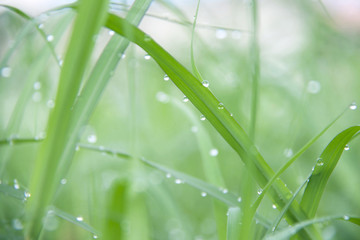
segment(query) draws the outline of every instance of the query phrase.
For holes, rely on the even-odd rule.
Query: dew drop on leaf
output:
[[[220,110],[224,109],[224,104],[223,103],[219,103],[218,106],[219,111]]]
[[[11,71],[13,70],[9,67],[5,67],[1,69],[1,76],[5,78],[7,78],[11,76]]]
[[[354,101],[351,105],[350,103],[349,109],[350,107],[350,110],[356,110],[357,108],[357,106],[355,102]]]
[[[163,80],[165,81],[169,81],[170,79],[170,77],[166,74],[165,73]]]
[[[184,96],[182,101],[185,102],[189,102],[189,101],[188,97]]]
[[[201,115],[200,118],[201,121],[205,121],[206,119],[207,118],[203,115]]]
[[[218,155],[219,152],[218,149],[214,148],[209,151],[210,156],[214,157]]]
[[[349,145],[345,145],[344,150],[347,151],[350,149]]]
[[[202,83],[203,86],[207,88],[208,86],[209,88],[209,81],[206,80],[205,79]]]
[[[205,192],[201,192],[201,196],[204,197],[208,196],[207,195],[207,193]]]
[[[48,42],[52,42],[54,40],[54,36],[52,35],[47,35],[46,39]]]
[[[144,54],[144,59],[147,60],[148,60],[152,57],[150,55],[146,54],[145,56]]]

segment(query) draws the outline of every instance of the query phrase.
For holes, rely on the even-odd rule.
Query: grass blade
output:
[[[36,161],[33,174],[30,185],[30,189],[32,196],[27,206],[28,214],[29,212],[26,233],[27,237],[33,239],[37,239],[42,227],[42,219],[45,213],[45,210],[52,201],[56,188],[61,178],[59,174],[59,166],[63,152],[66,150],[68,139],[73,133],[69,131],[71,124],[73,112],[72,109],[81,84],[83,75],[91,55],[94,44],[94,37],[99,30],[106,16],[108,3],[107,1],[87,0],[81,0],[79,7],[79,11],[75,21],[73,30],[68,48],[65,56],[64,63],[61,73],[54,111],[50,115],[47,136],[41,147],[38,157]],[[71,162],[71,159],[66,160]]]
[[[147,35],[143,32],[123,19],[114,15],[110,14],[106,23],[107,27],[124,36],[144,49],[159,65],[176,85],[203,114],[228,143],[239,155],[250,170],[253,170],[252,175],[257,181],[260,186],[264,187],[270,178],[274,175],[273,171],[265,161],[244,130],[236,121],[229,112],[209,90],[184,67]],[[277,180],[270,192],[270,197],[281,209],[285,204],[285,200],[292,195],[289,190],[281,180]],[[291,224],[295,222],[303,220],[307,218],[300,209],[298,203],[294,202],[286,216],[287,221]],[[314,234],[314,230],[309,230]]]
[[[240,208],[236,207],[232,207],[228,209],[228,214],[227,233],[227,240],[236,240],[240,239],[240,228],[241,212]]]
[[[0,192],[7,196],[10,196],[17,199],[21,200],[25,200],[25,192],[19,189],[16,189],[12,186],[5,184],[0,183]]]
[[[51,207],[48,214],[54,214],[63,219],[78,226],[91,233],[95,235],[95,236],[99,236],[100,232],[95,229],[88,224],[84,222],[80,219],[79,218],[74,216],[59,209],[54,207]]]
[[[318,159],[308,183],[303,196],[301,203],[301,205],[310,218],[313,218],[315,215],[321,199],[323,193],[328,180],[344,150],[344,148],[349,141],[360,131],[360,126],[353,126],[343,131],[336,136],[328,145],[322,153]]]
[[[348,221],[360,226],[360,218],[356,217],[350,217],[346,215],[344,216],[345,215],[341,216],[333,216],[325,217],[309,220],[304,221],[296,224],[295,225],[285,229],[276,232],[270,235],[265,236],[264,240],[275,240],[288,239],[302,229],[306,227],[317,223],[321,223],[336,220],[341,220]]]

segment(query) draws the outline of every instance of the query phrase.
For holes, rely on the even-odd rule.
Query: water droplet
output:
[[[242,200],[241,196],[240,198],[239,196],[237,199],[238,202],[241,202]]]
[[[46,104],[48,108],[54,108],[55,104],[55,102],[54,101],[50,99],[51,100],[48,100]]]
[[[37,82],[34,83],[33,88],[36,90],[40,90],[41,88],[41,83],[37,81]]]
[[[94,134],[92,134],[87,137],[87,141],[90,143],[96,143],[97,139],[97,136]]]
[[[43,29],[44,28],[44,24],[42,23],[38,25],[38,27],[39,29]]]
[[[76,220],[80,222],[84,221],[83,220],[83,217],[82,216],[78,216],[77,218],[76,216]]]
[[[323,166],[324,164],[324,163],[322,158],[318,158],[317,161],[316,165],[319,166]]]
[[[205,192],[201,192],[201,196],[204,197],[208,196],[207,195],[207,193]]]
[[[166,74],[165,73],[163,80],[165,81],[169,81],[170,79],[170,77]]]
[[[145,57],[143,58],[146,60],[148,60],[152,57],[148,54],[147,54],[143,56]]]
[[[165,93],[163,92],[159,92],[156,94],[156,98],[159,102],[164,103],[168,103],[170,101],[170,97]]]
[[[277,207],[274,203],[272,206],[273,209],[276,209]]]
[[[77,145],[75,149],[75,151],[79,151],[80,149],[81,148]]]
[[[224,109],[224,104],[223,103],[219,103],[218,106],[219,111],[220,110]]]
[[[24,192],[24,197],[27,198],[31,197],[31,193],[29,192]]]
[[[18,179],[14,179],[14,189],[20,189],[20,186],[17,180]]]
[[[224,188],[222,191],[223,194],[227,194],[228,193],[228,189]]]
[[[11,76],[11,71],[13,70],[9,67],[5,67],[1,69],[1,76],[5,78],[7,78]]]
[[[111,37],[112,36],[116,33],[112,30],[109,30],[108,33]]]
[[[356,110],[357,108],[357,106],[355,102],[354,101],[351,105],[350,103],[349,109],[350,107],[350,110]]]
[[[60,59],[58,61],[59,66],[62,66],[63,65],[63,61],[64,60]]]
[[[347,151],[350,149],[349,145],[345,145],[344,150]]]
[[[347,221],[350,220],[350,217],[346,215],[345,216],[344,214],[343,219]]]
[[[175,184],[179,184],[183,183],[181,179],[175,179]]]
[[[276,229],[276,227],[273,227],[272,230],[273,233]]]
[[[60,180],[60,182],[63,186],[64,185],[67,183],[67,179],[64,178]]]
[[[167,173],[166,176],[166,178],[171,178],[172,175],[169,173]]]
[[[98,236],[97,235],[93,235],[93,239],[98,239]]]
[[[257,192],[258,195],[262,194],[262,189],[259,189]]]
[[[209,81],[206,80],[205,79],[202,83],[203,86],[207,88],[208,86],[209,88]]]
[[[307,91],[312,94],[316,94],[320,91],[321,87],[320,83],[317,81],[309,81],[307,87]]]
[[[233,113],[230,113],[230,116],[233,117]]]
[[[192,126],[191,128],[191,132],[195,133],[198,132],[198,127],[196,126]]]
[[[203,115],[201,115],[200,118],[201,121],[205,121],[206,119],[207,118]]]
[[[34,92],[32,96],[32,100],[35,102],[40,102],[42,100],[42,96],[41,92]]]
[[[288,157],[289,158],[293,156],[293,150],[290,148],[286,148],[284,151],[285,158],[286,157]]]
[[[16,230],[21,230],[23,229],[23,225],[19,219],[13,219],[12,223],[12,227]]]
[[[239,39],[243,36],[242,35],[241,31],[235,30],[236,31],[232,31],[231,35],[233,39]]]
[[[221,39],[225,39],[227,36],[227,31],[223,29],[216,29],[215,36],[216,34],[216,38]]]
[[[218,149],[214,148],[209,151],[210,156],[215,157],[217,156],[219,152]]]
[[[182,101],[185,102],[189,102],[189,101],[188,97],[184,96]]]
[[[46,38],[48,42],[52,42],[54,40],[54,36],[52,35],[47,35],[47,37]]]

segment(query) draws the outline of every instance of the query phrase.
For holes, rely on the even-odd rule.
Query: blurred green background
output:
[[[255,141],[260,151],[275,171],[309,140],[316,135],[352,103],[359,102],[360,76],[360,6],[354,1],[343,1],[342,5],[333,1],[324,1],[324,6],[317,1],[259,1],[259,31],[261,74],[259,93],[259,105]],[[240,196],[245,169],[240,159],[207,121],[200,121],[200,113],[188,102],[183,102],[183,94],[169,81],[164,81],[164,73],[152,59],[145,59],[145,52],[131,43],[82,134],[81,142],[99,146],[141,157],[205,180],[202,158],[199,147],[202,141],[211,141],[213,148],[218,150],[217,160],[229,191]],[[202,197],[199,191],[186,184],[175,184],[175,179],[166,177],[164,173],[139,163],[84,149],[79,149],[64,184],[60,184],[54,205],[75,216],[81,216],[96,229],[104,229],[104,219],[108,212],[116,211],[116,192],[121,203],[121,188],[131,189],[124,209],[117,210],[125,214],[121,220],[122,228],[131,239],[136,239],[136,231],[143,231],[151,239],[218,239],[212,206],[211,197]],[[37,16],[35,21],[51,38],[46,42],[33,25],[6,9],[0,7],[0,138],[5,139],[12,135],[21,138],[45,137],[48,115],[53,106],[60,69],[47,44],[52,44],[59,59],[64,55],[70,24],[75,14],[70,9]],[[210,82],[210,89],[246,130],[249,126],[251,93],[250,24],[250,1],[201,1],[194,44],[196,64],[203,77]],[[196,9],[196,1],[154,1],[140,27],[190,70],[191,23]],[[342,214],[360,215],[360,195],[358,188],[360,183],[359,140],[355,139],[344,153],[330,179],[318,211],[318,216]],[[39,143],[0,145],[2,166],[0,184],[12,185],[18,183],[21,189],[27,189]],[[359,109],[348,112],[289,169],[281,177],[293,191],[306,179],[321,152],[336,134],[348,127],[359,123]],[[23,202],[0,193],[1,208],[0,239],[18,239],[24,214]],[[92,235],[71,223],[52,217],[46,225],[45,239],[90,239]],[[350,223],[332,222],[323,226],[323,239],[359,239],[360,229]],[[93,59],[93,64],[110,37],[108,30],[103,29],[96,40],[97,47]],[[271,219],[279,212],[271,208],[271,202],[265,199],[258,212]],[[125,15],[120,3],[111,10],[120,15]],[[174,10],[166,6],[172,6],[185,13],[185,20]],[[204,127],[206,139],[196,138]],[[16,49],[7,61],[6,56],[14,45]],[[19,115],[13,116],[15,107],[22,109]],[[15,121],[19,126],[9,130]],[[194,122],[191,117],[199,120]]]

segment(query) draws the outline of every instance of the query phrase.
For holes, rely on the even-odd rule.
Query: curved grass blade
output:
[[[335,220],[341,220],[351,222],[355,224],[360,226],[360,218],[356,217],[352,217],[345,215],[341,216],[333,216],[325,217],[309,220],[304,221],[296,224],[295,225],[281,230],[266,236],[265,236],[264,240],[275,240],[288,239],[302,229],[306,227],[314,224],[319,223],[327,222]]]
[[[59,217],[82,228],[87,231],[95,235],[95,236],[99,236],[100,234],[100,232],[95,229],[88,224],[81,220],[81,221],[76,217],[57,208],[53,207],[51,207],[48,213],[49,214],[54,214]]]
[[[227,233],[227,240],[236,240],[240,239],[240,228],[241,212],[240,208],[236,207],[232,207],[228,209],[228,214]]]
[[[154,59],[170,78],[174,83],[203,114],[228,143],[239,155],[250,170],[252,175],[257,181],[260,186],[264,187],[270,178],[274,175],[273,171],[263,158],[246,133],[226,109],[222,104],[219,108],[220,103],[207,87],[204,87],[199,80],[195,78],[192,74],[161,47],[150,37],[136,27],[130,24],[125,20],[110,13],[106,23],[107,27],[124,36],[141,47]],[[277,180],[270,190],[270,198],[281,208],[286,204],[285,200],[291,197],[292,194],[281,180]],[[290,224],[307,219],[306,215],[301,211],[297,202],[293,203],[285,217]],[[317,234],[313,229],[307,229],[307,236]]]
[[[292,157],[278,170],[265,186],[262,192],[257,198],[254,203],[252,207],[254,212],[255,211],[256,211],[265,195],[271,186],[280,175],[284,172],[309,148],[330,128],[337,120],[341,118],[348,109],[347,107],[345,110],[328,125],[317,135],[314,137],[308,142]]]
[[[12,186],[5,184],[0,183],[0,192],[7,196],[9,196],[15,198],[19,200],[24,200],[26,199],[25,194],[25,192],[20,189],[16,189]]]
[[[108,1],[86,0],[81,0],[79,7],[78,14],[75,21],[73,30],[64,60],[63,68],[61,72],[54,110],[51,112],[47,132],[47,137],[42,145],[35,163],[34,171],[30,183],[30,189],[32,196],[27,206],[28,214],[28,224],[26,228],[26,236],[30,239],[37,239],[41,231],[42,225],[42,219],[45,214],[45,210],[51,203],[58,184],[61,178],[58,173],[60,172],[59,166],[63,152],[66,147],[69,137],[75,133],[69,131],[71,124],[73,112],[73,106],[81,85],[84,72],[88,64],[94,45],[94,37],[100,29],[107,13]]]
[[[301,202],[301,206],[311,219],[314,217],[318,208],[320,201],[326,185],[329,178],[341,156],[347,143],[360,131],[360,126],[353,126],[343,131],[336,136],[328,145],[322,153],[319,158],[314,168],[308,184],[306,188]]]

